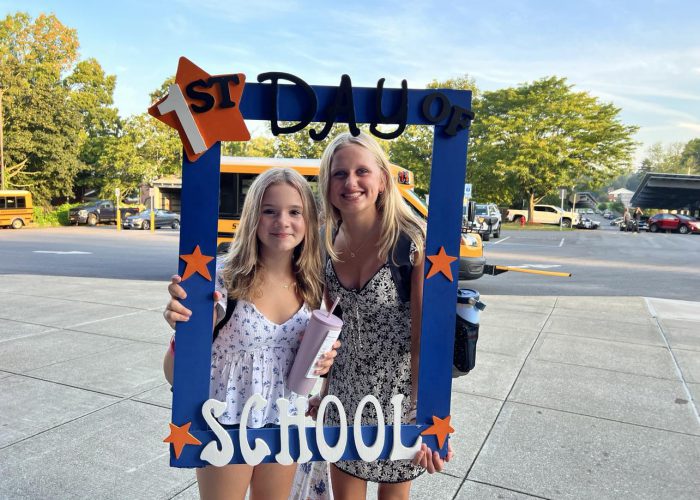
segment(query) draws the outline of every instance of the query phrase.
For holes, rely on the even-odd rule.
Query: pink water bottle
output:
[[[287,385],[295,393],[306,396],[313,388],[319,376],[315,374],[316,364],[325,353],[331,350],[340,333],[343,324],[342,320],[330,312],[315,309],[312,314],[287,379]],[[335,308],[336,303],[331,311]]]

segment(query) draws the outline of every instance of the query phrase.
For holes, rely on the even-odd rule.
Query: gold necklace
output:
[[[349,241],[349,236],[346,230],[344,229],[343,231],[345,235],[345,246],[349,253],[351,258],[355,258],[357,254],[367,242],[371,237],[371,233],[354,251],[350,248]]]
[[[296,280],[294,280],[287,284],[282,284],[281,287],[287,290],[291,287],[296,288],[297,282],[296,284]]]

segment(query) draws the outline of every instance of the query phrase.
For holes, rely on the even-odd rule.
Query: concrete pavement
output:
[[[700,487],[700,423],[697,403],[700,399],[700,303],[629,297],[546,297],[488,296],[483,316],[475,371],[454,380],[452,406],[455,458],[444,473],[416,480],[411,498],[441,499],[540,498],[696,498]],[[170,393],[159,366],[171,332],[160,316],[165,296],[165,283],[145,281],[0,274],[0,498],[197,499],[194,471],[169,468],[167,446],[162,442],[170,417]]]

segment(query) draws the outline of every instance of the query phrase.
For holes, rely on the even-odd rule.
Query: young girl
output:
[[[222,424],[237,425],[245,402],[253,393],[260,393],[268,402],[267,408],[252,411],[247,426],[257,428],[279,424],[279,411],[275,402],[280,396],[289,399],[293,407],[297,396],[286,387],[286,377],[312,310],[319,307],[322,290],[317,214],[311,189],[301,175],[290,169],[275,168],[262,174],[252,183],[245,200],[237,234],[226,257],[217,265],[215,301],[216,321],[224,316],[228,298],[236,299],[236,306],[228,322],[221,328],[212,348],[210,397],[227,402],[227,409],[219,419]],[[243,498],[250,484],[252,499],[284,499],[288,497],[297,465],[261,464],[254,467],[246,465],[209,466],[196,470],[201,498]],[[174,276],[169,288],[171,299],[163,316],[173,328],[177,321],[187,321],[191,312],[179,302],[185,295],[178,276]],[[336,351],[332,350],[318,366],[317,373],[327,373]],[[172,380],[173,351],[169,349],[165,362],[166,378]],[[302,413],[306,408],[295,408]]]
[[[335,138],[322,155],[319,183],[323,206],[325,230],[324,238],[329,257],[324,264],[325,296],[327,304],[339,297],[344,323],[341,335],[344,347],[338,354],[323,392],[340,398],[348,415],[353,415],[360,400],[369,393],[379,398],[387,425],[392,423],[391,397],[396,394],[405,394],[401,418],[403,423],[410,423],[415,417],[423,276],[424,224],[402,200],[384,152],[372,137],[363,133],[356,137],[346,133]],[[425,444],[413,460],[380,460],[370,463],[359,461],[340,461],[331,466],[331,482],[336,500],[365,498],[367,481],[379,482],[379,498],[408,498],[411,481],[425,470],[431,472],[442,470],[443,463],[436,452],[432,454]],[[400,300],[388,263],[398,249],[400,241],[409,241],[412,268],[410,301]],[[370,404],[363,411],[363,424],[377,424],[376,413]],[[326,425],[339,425],[338,413],[328,409]]]

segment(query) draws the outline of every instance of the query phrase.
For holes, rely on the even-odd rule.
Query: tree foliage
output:
[[[425,126],[407,126],[404,132],[400,137],[388,144],[389,159],[394,163],[413,172],[415,181],[415,191],[422,195],[428,194],[430,182],[430,170],[432,159],[433,127]],[[474,79],[466,75],[441,82],[433,80],[426,88],[444,88],[464,90],[471,90],[473,94],[472,109],[478,113],[479,99],[478,101],[479,92]],[[475,182],[471,174],[471,165],[468,161],[468,176],[469,182]],[[476,180],[475,190],[480,189]]]
[[[26,161],[25,166],[11,181],[14,186],[31,188],[39,202],[46,202],[54,196],[67,196],[71,194],[74,179],[81,166],[78,156],[82,144],[80,111],[62,77],[76,61],[78,45],[76,31],[66,27],[53,15],[39,15],[34,21],[25,12],[6,16],[0,23],[0,84],[3,90],[5,161],[9,169]]]
[[[483,93],[480,108],[481,116],[473,131],[473,170],[489,170],[492,176],[502,179],[512,197],[518,190],[527,197],[531,209],[538,199],[562,186],[573,186],[584,180],[593,185],[600,184],[629,168],[635,144],[631,137],[638,128],[622,124],[618,119],[619,109],[610,104],[602,103],[585,92],[574,92],[563,78],[549,77],[516,87]]]

